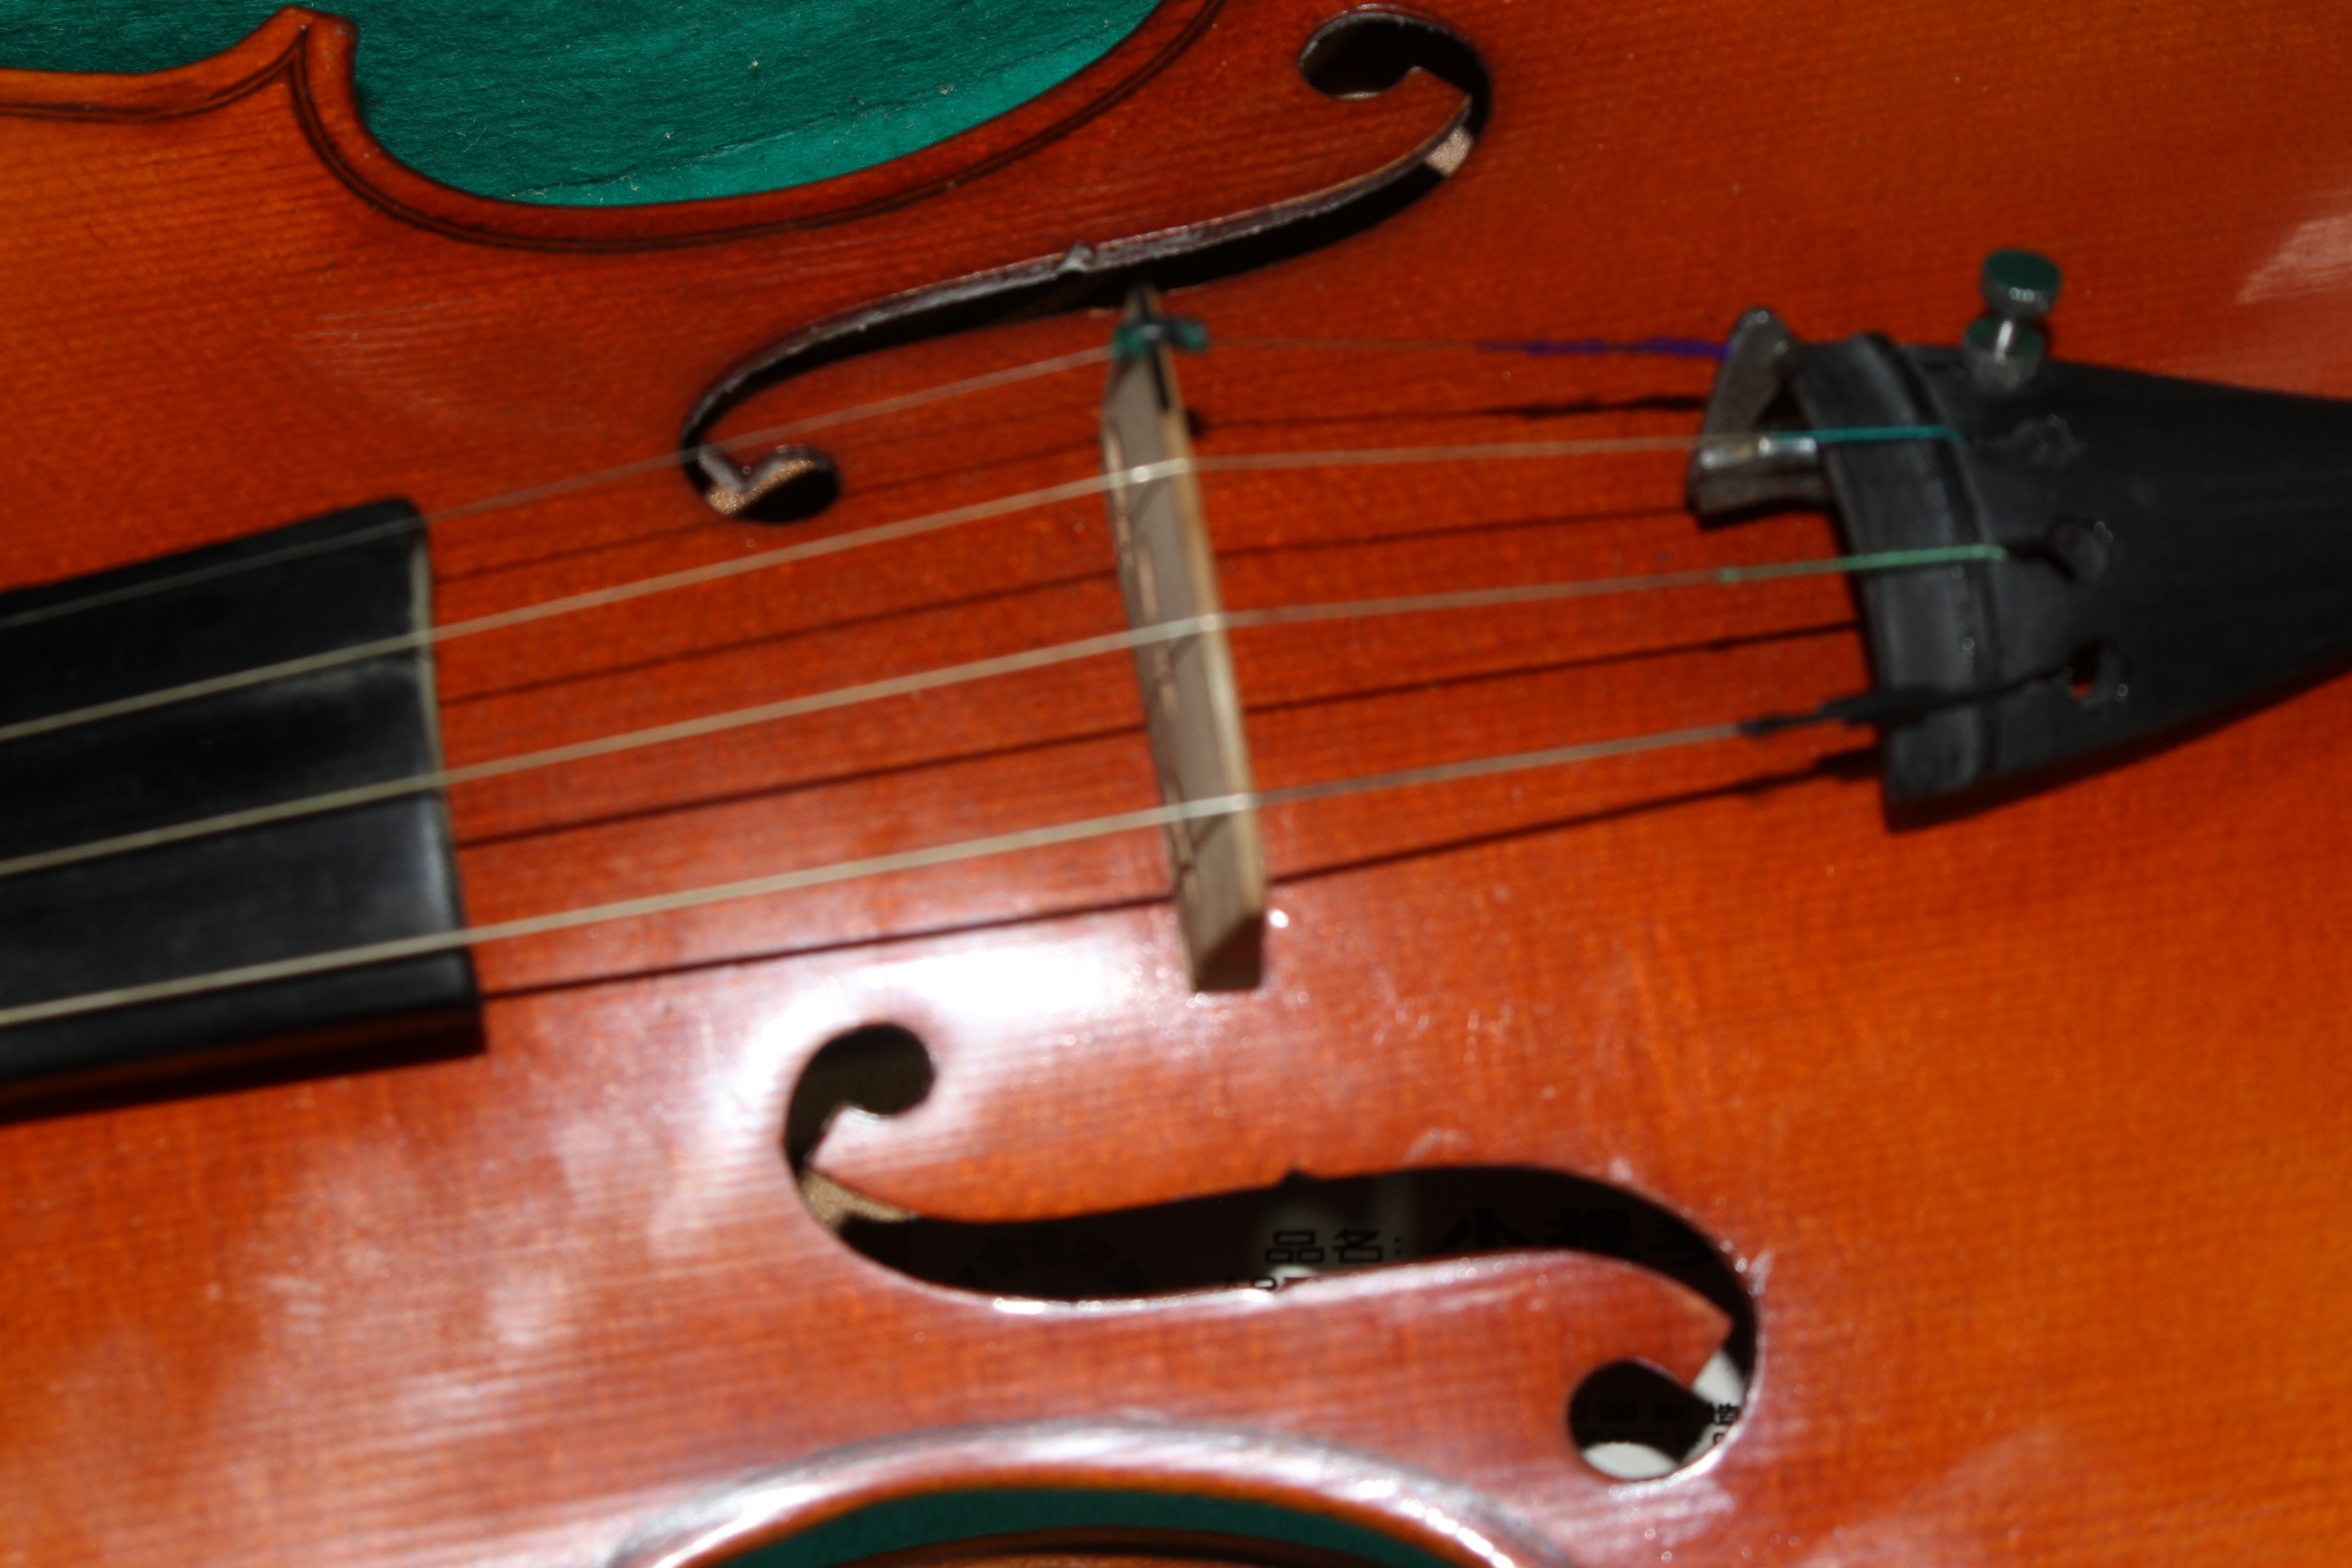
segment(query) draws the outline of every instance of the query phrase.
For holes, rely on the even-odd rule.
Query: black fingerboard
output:
[[[12,1006],[463,928],[463,913],[445,801],[430,791],[0,879],[0,1006]],[[431,623],[424,531],[412,506],[379,502],[219,545],[0,596],[0,725],[12,724],[423,629]],[[430,649],[410,649],[0,742],[0,860],[434,771],[440,766]],[[146,1078],[347,1044],[362,1026],[473,1010],[478,995],[470,957],[461,950],[0,1028],[0,1099],[60,1087]]]

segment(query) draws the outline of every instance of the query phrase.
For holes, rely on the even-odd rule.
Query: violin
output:
[[[361,121],[347,24],[292,8],[214,59],[137,77],[0,70],[11,520],[0,544],[0,1129],[5,1539],[23,1562],[814,1567],[905,1562],[1538,1565],[2332,1559],[2352,1457],[2327,1420],[2347,1311],[2347,889],[2352,342],[2339,20],[2320,5],[2212,18],[2110,6],[1843,17],[1706,7],[1588,14],[1513,1],[1171,0],[1061,87],[930,149],[806,187],[633,208],[530,207],[456,192],[399,164]]]

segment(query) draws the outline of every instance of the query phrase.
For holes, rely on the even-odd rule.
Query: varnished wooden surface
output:
[[[1189,995],[1147,836],[488,950],[487,1047],[478,1056],[0,1126],[0,1562],[366,1565],[596,1563],[666,1510],[842,1444],[962,1423],[1103,1416],[1246,1426],[1379,1454],[1486,1494],[1580,1563],[2333,1562],[2352,1521],[2352,1443],[2331,1418],[2347,1389],[2347,873],[2352,685],[2336,682],[1994,810],[1891,826],[1852,737],[1823,733],[1276,812],[1265,829],[1283,927],[1259,994]],[[1317,96],[1292,63],[1327,8],[1285,0],[1174,1],[1132,41],[1041,102],[916,159],[801,192],[648,213],[519,211],[427,188],[363,144],[331,25],[285,18],[233,57],[160,80],[1,77],[9,468],[0,582],[50,580],[396,492],[434,510],[662,451],[701,392],[804,324],[937,281],[1297,200],[1414,156],[1458,105],[1426,77],[1360,102]],[[2006,7],[1836,17],[1686,4],[1573,13],[1526,0],[1442,0],[1496,84],[1486,141],[1446,187],[1343,246],[1182,297],[1227,342],[1183,368],[1205,453],[1690,429],[1689,414],[1585,407],[1703,392],[1704,365],[1251,349],[1252,333],[1457,338],[1714,333],[1759,300],[1809,335],[1957,336],[1984,249],[2030,243],[2066,266],[2059,352],[2146,369],[2352,396],[2352,117],[2336,11]],[[799,1206],[778,1143],[796,1068],[842,1029],[879,1020],[916,1030],[939,1067],[922,1107],[837,1124],[817,1163],[887,1202],[958,1218],[1038,1216],[1406,1165],[1527,1163],[1607,1179],[1688,1217],[1737,1258],[1763,1327],[1750,1412],[1716,1458],[1661,1483],[1612,1485],[1576,1459],[1559,1406],[1584,1368],[1631,1354],[1690,1373],[1721,1325],[1664,1280],[1598,1260],[1502,1258],[1109,1313],[1033,1312],[911,1283],[848,1253]],[[1150,804],[1133,681],[1114,659],[457,794],[468,912],[478,921]],[[457,763],[1118,627],[1101,509],[1085,501],[444,650],[444,730]],[[1821,583],[1237,637],[1260,783],[1281,784],[1796,707],[1865,679],[1844,591]],[[1238,607],[1819,552],[1827,525],[1801,516],[1700,537],[1664,457],[1206,479],[1228,603]],[[665,471],[446,524],[433,541],[442,622],[767,546]],[[1097,383],[1092,371],[825,434],[846,489],[815,531],[854,528],[1087,473]],[[851,359],[751,399],[720,429],[746,429],[1100,342],[1105,321],[1063,317]]]

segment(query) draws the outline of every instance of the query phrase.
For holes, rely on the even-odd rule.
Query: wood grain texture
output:
[[[2352,685],[2329,683],[1990,810],[1890,824],[1852,737],[1818,733],[1269,813],[1277,931],[1259,993],[1189,994],[1151,835],[491,948],[479,1055],[0,1126],[0,1562],[366,1565],[593,1563],[693,1499],[848,1443],[971,1423],[1083,1418],[1240,1426],[1370,1452],[1482,1493],[1576,1563],[2332,1563],[2352,1523],[2352,1442],[2328,1419],[2352,1384],[2333,1342],[2351,1322],[2345,778]],[[1294,60],[1328,8],[1294,0],[1172,1],[1122,47],[1039,102],[903,163],[776,195],[631,212],[517,209],[429,187],[362,139],[335,24],[291,12],[232,57],[155,79],[0,76],[10,468],[0,584],[64,577],[395,492],[434,510],[663,451],[696,397],[766,343],[868,301],[1097,242],[1204,224],[1349,183],[1414,155],[1459,105],[1429,78],[1343,103],[1306,88]],[[2031,243],[2068,268],[2055,341],[2070,358],[2352,395],[2351,122],[2337,9],[2007,5],[1839,18],[1681,1],[1571,13],[1523,0],[1431,0],[1493,72],[1494,116],[1462,174],[1406,212],[1328,251],[1179,297],[1225,341],[1184,369],[1202,454],[1690,429],[1702,365],[1252,349],[1252,334],[1454,338],[1716,333],[1759,300],[1805,332],[1953,340],[1986,248]],[[800,1207],[778,1144],[792,1079],[827,1038],[877,1020],[913,1028],[939,1068],[919,1108],[836,1123],[815,1163],[887,1202],[961,1219],[1034,1217],[1407,1165],[1527,1163],[1613,1181],[1722,1240],[1756,1293],[1763,1352],[1748,1416],[1715,1458],[1663,1482],[1614,1486],[1577,1461],[1559,1409],[1583,1369],[1627,1354],[1689,1374],[1720,1324],[1665,1281],[1606,1263],[1508,1256],[1116,1313],[1028,1312],[909,1282],[848,1253]],[[1131,674],[1109,660],[457,792],[468,913],[479,921],[1150,804]],[[456,763],[1118,627],[1101,507],[1087,500],[444,650],[444,731]],[[1844,591],[1820,581],[1395,624],[1237,633],[1234,654],[1265,786],[1745,715],[1858,689],[1864,658]],[[1827,524],[1801,515],[1702,537],[1669,457],[1205,479],[1228,604],[1239,607],[1822,552]],[[433,541],[441,622],[770,545],[664,471],[446,524]],[[825,433],[845,494],[811,532],[852,529],[1088,472],[1098,383],[1091,372]],[[1106,320],[1016,324],[833,363],[732,409],[721,435],[1100,342]]]

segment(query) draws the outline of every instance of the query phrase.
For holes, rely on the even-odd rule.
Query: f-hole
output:
[[[839,1112],[853,1106],[877,1115],[894,1115],[916,1106],[927,1096],[934,1079],[929,1052],[909,1030],[882,1023],[852,1030],[827,1042],[803,1069],[788,1109],[784,1142],[788,1163],[796,1177],[805,1173],[808,1157]]]
[[[704,443],[730,409],[796,376],[838,361],[947,335],[1057,313],[1117,306],[1141,282],[1170,291],[1248,272],[1326,248],[1382,223],[1423,198],[1463,168],[1488,119],[1492,91],[1487,69],[1466,40],[1432,22],[1380,8],[1344,13],[1321,26],[1304,45],[1297,66],[1309,85],[1334,100],[1378,96],[1418,68],[1458,89],[1466,100],[1451,126],[1412,156],[1355,183],[1196,228],[1073,249],[1056,259],[1027,263],[880,300],[818,322],[761,352],[707,391],[688,414],[680,434],[681,468],[688,481],[720,516],[803,521],[827,509],[844,481],[825,454],[807,447],[789,452],[823,460],[827,488],[803,489],[793,509],[756,510],[751,493],[784,450],[734,454]]]
[[[747,521],[779,523],[804,521],[827,510],[840,493],[840,477],[833,458],[816,448],[799,445],[778,446],[750,469],[741,468],[715,448],[705,447],[697,456],[710,484],[704,495],[712,508],[726,516]]]
[[[1491,85],[1484,63],[1460,37],[1422,17],[1369,7],[1333,18],[1317,30],[1302,50],[1298,64],[1302,76],[1319,91],[1339,100],[1375,97],[1395,87],[1412,69],[1422,69],[1459,89],[1471,101],[1471,110],[1464,128],[1473,139],[1483,134],[1491,100]]]
[[[1756,1362],[1755,1306],[1720,1247],[1681,1217],[1618,1187],[1554,1171],[1517,1166],[1431,1168],[1332,1180],[1296,1174],[1270,1187],[1046,1220],[981,1223],[939,1219],[884,1204],[827,1177],[814,1160],[826,1131],[844,1111],[892,1116],[920,1103],[934,1081],[929,1055],[911,1031],[880,1023],[836,1036],[810,1058],[788,1103],[782,1150],[813,1215],[856,1252],[908,1277],[948,1289],[1073,1304],[1235,1289],[1276,1289],[1330,1275],[1486,1253],[1564,1249],[1624,1260],[1675,1280],[1717,1306],[1732,1324],[1724,1344],[1690,1387],[1642,1363],[1618,1363],[1597,1369],[1569,1394],[1563,1415],[1567,1434],[1587,1462],[1616,1479],[1664,1477],[1705,1457],[1738,1423]]]

